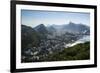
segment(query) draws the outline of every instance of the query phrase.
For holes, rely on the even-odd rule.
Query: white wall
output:
[[[1,8],[0,13],[0,73],[10,73],[10,0],[0,0],[0,10]],[[70,3],[83,4],[87,4],[94,5],[98,4],[98,67],[96,68],[91,68],[77,69],[63,70],[48,71],[34,72],[35,73],[56,73],[54,72],[63,73],[99,73],[100,71],[100,56],[99,58],[100,54],[100,44],[99,46],[100,42],[100,35],[99,31],[100,33],[100,27],[99,29],[100,25],[100,19],[99,21],[100,17],[100,7],[99,3],[100,4],[99,0],[98,1],[97,3],[97,0],[32,0],[35,1],[40,1],[51,2],[66,3]],[[28,73],[33,73],[31,72],[30,72]]]

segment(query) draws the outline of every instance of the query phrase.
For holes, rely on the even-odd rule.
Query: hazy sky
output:
[[[47,26],[48,25],[56,24],[57,25],[68,24],[70,22],[77,23],[81,23],[89,26],[90,24],[90,14],[88,13],[83,13],[69,12],[64,12],[58,11],[60,12],[56,11],[43,11],[29,10],[21,10],[21,21],[22,19],[21,23],[24,25],[25,25],[29,26],[34,27],[40,24],[43,24]]]

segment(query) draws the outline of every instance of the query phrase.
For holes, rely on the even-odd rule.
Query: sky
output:
[[[44,24],[46,26],[56,24],[54,25],[59,25],[68,24],[70,22],[77,23],[75,24],[80,24],[80,23],[85,25],[90,26],[90,13],[84,13],[80,12],[82,13],[76,12],[71,12],[57,11],[46,11],[32,10],[21,10],[21,24],[33,27],[35,27],[40,24]]]

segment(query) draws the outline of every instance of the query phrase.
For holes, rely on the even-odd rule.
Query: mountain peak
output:
[[[36,27],[42,28],[40,27],[45,27],[45,25],[43,24],[41,24]]]
[[[37,30],[41,28],[45,28],[44,24],[41,24],[37,26],[36,25],[35,30]]]
[[[74,24],[76,23],[70,22],[68,23],[70,24]]]
[[[47,29],[44,24],[41,24],[37,26],[34,28],[37,32],[43,33],[47,33],[48,32]]]
[[[44,26],[44,24],[40,24],[39,26]]]

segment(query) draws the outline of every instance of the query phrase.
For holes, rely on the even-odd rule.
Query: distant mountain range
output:
[[[82,24],[77,24],[70,22],[70,23],[64,26],[63,29],[69,32],[81,34],[89,34],[90,32],[90,27]]]
[[[59,25],[54,25],[48,26],[46,27],[45,25],[41,24],[37,26],[34,28],[36,31],[44,34],[49,33],[55,33],[55,32],[59,34],[62,33],[63,34],[67,32],[75,34],[90,34],[90,27],[82,24],[77,24],[70,22],[69,24]]]
[[[54,38],[59,35],[60,36],[73,36],[78,34],[78,35],[82,34],[83,35],[87,35],[88,34],[89,35],[90,34],[90,30],[89,26],[88,26],[81,24],[77,24],[70,22],[69,24],[61,25],[55,25],[47,26],[47,27],[43,24],[41,24],[33,28],[25,25],[21,25],[21,32],[22,42],[23,46],[21,47],[25,48],[30,46],[34,46],[30,43],[33,43],[36,47],[37,45],[40,41],[42,39],[47,39],[48,35],[50,37],[54,37]],[[24,41],[24,45],[23,43]]]

